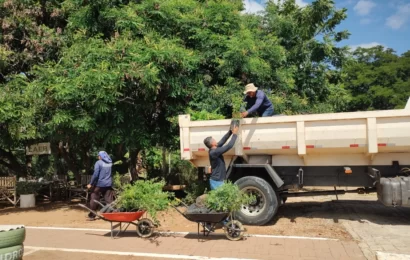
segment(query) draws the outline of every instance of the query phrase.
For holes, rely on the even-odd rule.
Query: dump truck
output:
[[[244,205],[235,215],[242,222],[249,225],[264,225],[274,217],[279,207],[283,205],[288,197],[342,194],[346,192],[377,192],[378,200],[386,206],[397,206],[410,207],[410,152],[410,98],[404,109],[376,111],[353,112],[265,117],[240,119],[238,135],[234,148],[224,154],[227,170],[227,179],[237,184],[241,190],[254,195],[256,199],[248,205]],[[195,121],[190,121],[190,115],[179,115],[181,158],[190,162],[205,172],[210,168],[208,150],[202,141],[210,135],[218,141],[228,132],[232,119]],[[302,192],[302,187],[334,187],[335,190]],[[357,187],[353,190],[346,190],[345,187]]]

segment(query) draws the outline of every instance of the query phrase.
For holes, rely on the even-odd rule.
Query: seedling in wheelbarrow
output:
[[[234,219],[234,212],[240,209],[243,204],[249,203],[255,200],[253,196],[246,194],[239,190],[238,186],[229,182],[214,190],[212,190],[207,196],[205,203],[208,209],[212,210],[215,212],[203,213],[198,213],[182,212],[177,207],[173,207],[188,220],[198,224],[198,239],[200,234],[199,227],[203,226],[203,235],[207,237],[217,224],[226,221],[223,228],[226,236],[229,240],[239,240],[243,237],[245,230],[241,222]],[[188,209],[188,206],[177,199],[176,200],[180,202]],[[211,225],[207,231],[208,224]],[[229,216],[229,220],[227,220]]]

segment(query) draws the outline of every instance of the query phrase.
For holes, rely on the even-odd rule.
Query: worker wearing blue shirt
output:
[[[250,84],[246,85],[244,93],[246,95],[244,99],[244,102],[246,102],[246,109],[247,111],[242,112],[241,115],[243,118],[248,116],[255,116],[257,115],[263,117],[268,117],[273,115],[274,111],[273,105],[264,92],[258,89],[254,84],[250,83]]]
[[[98,154],[98,158],[99,160],[95,163],[94,170],[90,183],[87,186],[88,189],[94,188],[93,192],[91,194],[90,207],[93,211],[97,211],[98,205],[95,201],[99,201],[101,195],[103,195],[106,203],[109,204],[113,201],[114,191],[112,188],[112,160],[108,154],[104,151],[100,151]],[[88,216],[88,220],[92,221],[96,219],[96,217],[91,211]]]

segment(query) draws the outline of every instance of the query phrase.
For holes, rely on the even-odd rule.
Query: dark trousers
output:
[[[104,196],[104,197],[106,204],[109,204],[113,202],[114,192],[112,188],[113,187],[95,187],[92,193],[91,194],[90,208],[94,211],[95,211],[99,208],[97,207],[100,205],[93,200],[99,201],[101,195]],[[95,216],[94,214],[90,212],[89,215],[89,217],[94,218]]]

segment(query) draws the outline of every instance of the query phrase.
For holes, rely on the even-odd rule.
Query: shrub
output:
[[[118,207],[122,207],[127,211],[135,211],[140,210],[147,211],[155,222],[158,223],[156,216],[158,212],[168,209],[170,203],[173,203],[173,194],[163,191],[163,187],[165,186],[165,182],[163,180],[159,181],[154,180],[140,180],[136,181],[133,185],[129,184],[124,185],[121,190],[118,197],[117,202]]]
[[[17,181],[16,188],[17,194],[21,195],[36,194],[38,193],[41,188],[41,183],[36,182],[24,181],[19,181],[18,183]]]
[[[255,200],[255,197],[247,194],[240,190],[238,186],[230,182],[228,182],[214,190],[211,190],[205,200],[205,203],[208,208],[220,212],[227,212],[231,213],[240,209],[243,204],[248,204]]]
[[[186,204],[190,204],[195,203],[197,197],[198,197],[206,193],[207,193],[208,183],[209,182],[193,182],[189,184],[185,190],[186,196],[183,200]]]

